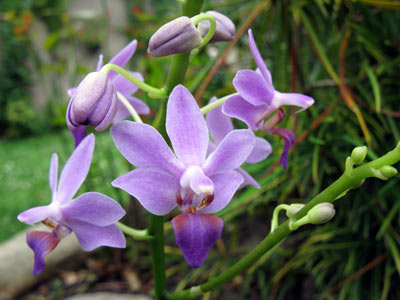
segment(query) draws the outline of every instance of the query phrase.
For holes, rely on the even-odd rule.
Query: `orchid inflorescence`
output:
[[[315,103],[311,97],[301,94],[277,92],[273,86],[271,73],[262,59],[250,28],[248,32],[250,51],[257,66],[256,70],[239,70],[233,80],[233,86],[237,92],[218,99],[214,96],[206,107],[200,109],[190,91],[178,81],[171,89],[153,87],[145,83],[142,74],[122,69],[136,51],[137,41],[133,40],[104,66],[101,54],[96,71],[88,74],[79,85],[68,90],[70,98],[66,116],[66,122],[74,138],[76,148],[65,165],[57,189],[57,154],[52,155],[50,169],[50,185],[52,193],[51,205],[32,208],[20,214],[17,219],[28,224],[42,222],[50,228],[52,232],[28,231],[27,242],[35,254],[34,273],[39,274],[44,268],[44,257],[53,250],[63,237],[73,232],[84,250],[90,251],[100,246],[125,247],[125,239],[121,230],[116,224],[125,213],[121,206],[111,198],[95,192],[85,193],[71,200],[88,174],[94,147],[95,138],[93,134],[86,135],[87,126],[95,127],[95,131],[104,131],[112,124],[110,132],[116,147],[135,169],[115,179],[112,185],[123,190],[138,200],[147,211],[156,216],[165,216],[177,207],[181,212],[171,220],[176,242],[189,266],[196,268],[203,264],[210,249],[221,236],[224,224],[223,220],[213,214],[225,208],[238,190],[248,185],[259,188],[259,183],[241,167],[245,163],[257,163],[267,158],[274,149],[265,138],[256,136],[259,130],[281,136],[285,142],[280,161],[283,168],[287,167],[289,150],[295,141],[295,134],[291,129],[278,127],[285,115],[285,106],[298,106],[303,112]],[[235,35],[235,26],[228,17],[217,12],[210,11],[190,18],[185,16],[175,19],[158,29],[149,41],[148,53],[155,57],[171,55],[193,51],[209,42],[231,41]],[[312,208],[301,203],[279,206],[274,214],[271,231],[274,235],[283,226],[278,226],[277,215],[280,210],[285,209],[290,220],[288,229],[293,230],[306,223],[320,224],[330,220],[336,212],[331,203],[337,196],[327,201],[317,201]],[[140,114],[149,114],[150,110],[146,103],[132,96],[139,88],[154,98],[167,98],[164,135],[156,128],[141,121]],[[358,178],[357,168],[344,174],[352,172],[350,181],[390,173],[380,167],[375,173]],[[354,163],[360,163],[365,159],[366,148],[352,155],[351,170]],[[248,129],[235,129],[231,117],[240,120],[247,124]],[[134,121],[123,120],[131,114]]]

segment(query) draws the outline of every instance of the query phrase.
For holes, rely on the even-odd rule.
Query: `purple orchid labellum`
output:
[[[37,276],[45,267],[44,257],[52,251],[64,237],[74,232],[82,248],[86,251],[90,251],[100,246],[107,246],[121,248],[125,247],[125,237],[115,223],[125,215],[125,211],[116,201],[102,194],[94,192],[85,193],[71,201],[72,197],[78,190],[88,174],[94,148],[94,135],[92,134],[83,139],[67,161],[61,173],[60,180],[57,188],[58,158],[56,154],[52,154],[49,176],[50,187],[52,192],[52,200],[51,205],[35,207],[21,213],[18,217],[19,221],[31,225],[40,221],[51,229],[51,232],[47,232],[32,230],[27,232],[27,243],[34,253],[34,262],[33,273]]]
[[[150,38],[148,48],[148,52],[151,56],[156,57],[168,56],[169,55],[188,52],[198,47],[202,44],[203,40],[200,34],[192,23],[191,19],[185,16],[182,16],[171,21],[165,24],[156,31]]]
[[[206,118],[208,126],[213,142],[210,141],[208,153],[212,153],[222,141],[230,132],[234,130],[233,124],[230,118],[223,114],[221,105],[207,113]],[[259,162],[267,158],[272,152],[272,148],[269,142],[264,139],[259,137],[255,137],[256,142],[253,150],[248,157],[245,162],[252,164]],[[235,170],[242,175],[244,179],[244,181],[241,186],[241,188],[247,185],[251,185],[256,188],[260,188],[260,186],[256,180],[242,168],[239,168]],[[218,98],[214,97],[208,102],[211,103],[215,102]]]
[[[281,158],[281,164],[286,169],[288,152],[295,140],[295,135],[291,130],[284,128],[275,128],[282,120],[284,116],[284,110],[280,107],[287,105],[302,107],[301,111],[310,107],[315,102],[312,98],[305,95],[294,93],[283,93],[276,91],[272,83],[272,77],[259,52],[250,29],[249,32],[249,43],[251,52],[258,68],[256,71],[250,70],[239,70],[233,80],[233,84],[239,95],[233,96],[226,101],[223,106],[223,112],[229,116],[239,119],[246,123],[251,130],[261,129],[279,135],[283,138],[285,143]],[[265,122],[263,121],[270,116],[270,119]]]
[[[218,212],[228,204],[243,181],[243,177],[236,171],[249,155],[253,149],[255,142],[254,134],[249,130],[234,130],[227,134],[212,153],[207,156],[207,152],[209,144],[209,135],[206,122],[194,98],[184,86],[178,84],[170,94],[167,106],[166,123],[166,130],[174,150],[173,152],[156,129],[146,124],[123,121],[111,127],[111,134],[118,149],[121,153],[130,163],[138,168],[120,177],[113,181],[113,186],[121,188],[136,198],[147,210],[156,215],[166,215],[177,206],[183,212],[172,220],[176,241],[189,265],[196,268],[202,265],[212,245],[220,238],[224,222],[218,217],[209,214]]]
[[[100,108],[109,107],[108,114],[105,115],[100,125],[90,124],[90,120],[85,120],[81,123],[76,121],[71,115],[70,108],[77,92],[83,80],[79,86],[68,89],[68,94],[71,98],[67,113],[67,124],[75,140],[75,146],[79,145],[80,141],[86,136],[86,125],[97,126],[96,131],[104,131],[111,123],[115,123],[126,118],[130,115],[128,111],[120,101],[116,100],[121,97],[126,98],[139,114],[149,114],[150,110],[148,106],[141,100],[132,96],[139,88],[121,75],[112,70],[108,74],[106,81],[100,75],[96,75],[99,81],[92,80],[90,85],[86,82],[85,89],[93,102],[94,96],[89,94],[89,91],[95,94],[101,93],[97,89],[104,87],[108,87],[103,90],[110,92],[112,90],[112,96],[106,93],[102,94],[102,98],[99,99],[95,106]],[[122,67],[130,60],[136,49],[137,45],[137,40],[133,40],[127,45],[108,62]],[[76,103],[72,106],[78,107],[77,109],[89,115],[93,112],[88,109],[87,101],[81,101],[82,103]],[[97,71],[89,74],[98,74],[103,66],[103,55],[100,55],[97,66]],[[137,72],[129,72],[135,77],[142,81],[144,80],[142,75]],[[111,101],[112,106],[106,105]]]
[[[214,34],[209,43],[213,43],[225,41],[229,41],[233,40],[235,36],[236,30],[235,26],[231,19],[224,15],[216,11],[207,11],[206,13],[214,17],[216,21],[216,29]],[[208,32],[210,27],[210,21],[206,21],[199,22],[198,29],[203,38]]]

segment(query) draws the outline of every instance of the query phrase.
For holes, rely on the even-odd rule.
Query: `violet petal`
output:
[[[80,125],[82,126],[79,126],[74,129],[70,129],[70,131],[74,138],[74,147],[76,148],[86,136],[86,126]]]
[[[103,63],[104,57],[101,53],[99,56],[97,67],[96,66],[96,71],[100,71],[103,66],[104,66],[104,61]]]
[[[89,223],[100,226],[105,226],[110,225],[116,222],[124,216],[125,212],[121,205],[114,200],[103,194],[95,192],[89,192],[81,195],[77,198],[70,202],[66,205],[62,207],[62,211],[65,218],[70,219],[77,219]]]
[[[124,96],[129,102],[131,104],[138,114],[146,115],[150,113],[150,108],[142,101],[141,100],[131,96]],[[113,124],[115,124],[123,120],[129,116],[130,116],[130,112],[127,109],[124,104],[121,103],[121,101],[118,101],[117,106],[117,111],[115,115],[113,120]]]
[[[27,243],[34,253],[34,261],[33,274],[38,275],[45,267],[44,257],[50,253],[58,244],[60,240],[51,232],[47,232],[37,231],[31,230],[33,231],[28,231],[26,235],[26,239]]]
[[[236,30],[234,23],[226,16],[216,11],[207,11],[206,13],[214,17],[216,24],[216,29],[214,34],[212,38],[209,42],[210,43],[225,41],[229,41],[233,40],[235,36]],[[206,20],[199,23],[198,28],[199,31],[203,38],[208,32],[210,25],[210,21]]]
[[[285,128],[274,128],[268,131],[275,134],[276,134],[282,137],[284,141],[284,147],[283,151],[281,155],[281,163],[284,169],[286,169],[288,157],[288,152],[295,141],[296,137],[294,133],[290,130]]]
[[[235,88],[243,98],[251,104],[256,106],[259,105],[269,105],[272,101],[274,97],[274,89],[269,88],[262,76],[255,71],[249,70],[239,70],[236,74],[233,80],[233,84]]]
[[[112,58],[111,59],[108,63],[110,64],[114,64],[122,67],[130,60],[132,56],[135,52],[137,45],[137,40],[134,39],[128,44]],[[116,71],[111,70],[108,74],[109,79],[113,79],[118,73],[114,72]]]
[[[117,91],[124,95],[125,96],[129,96],[134,93],[138,90],[138,87],[130,81],[123,76],[118,74],[113,80],[112,82]],[[130,72],[132,75],[141,81],[145,81],[143,77],[140,73],[136,72]]]
[[[247,124],[251,130],[259,129],[261,127],[263,120],[263,115],[266,109],[266,105],[255,106],[251,104],[244,99],[240,95],[236,95],[231,97],[224,103],[223,108],[223,113],[227,115],[241,120]]]
[[[94,149],[95,139],[93,134],[91,134],[85,138],[74,151],[66,163],[61,173],[57,194],[56,201],[60,203],[65,203],[71,199],[78,190],[82,184],[88,174],[92,158],[93,151]]]
[[[234,129],[233,124],[230,118],[222,113],[222,106],[219,106],[207,113],[206,118],[209,130],[212,137],[215,143],[219,144],[222,140],[228,133]],[[218,99],[214,96],[209,102],[210,104],[216,101]]]
[[[215,186],[214,191],[214,198],[212,202],[207,206],[202,209],[202,212],[207,213],[214,213],[219,211],[223,209],[227,205],[228,205],[237,190],[243,182],[243,178],[240,174],[233,170],[221,172],[214,175],[210,177]]]
[[[178,85],[173,90],[170,95],[167,106],[166,129],[172,145],[179,160],[187,166],[192,165],[196,165],[200,166],[203,164],[207,151],[209,140],[209,135],[206,122],[194,98],[188,90],[183,85]]]
[[[57,186],[58,170],[58,157],[56,153],[53,153],[51,158],[49,174],[49,182],[52,194],[52,201],[56,200],[55,199]]]
[[[298,106],[302,108],[299,112],[304,110],[308,108],[312,105],[314,104],[314,99],[308,96],[302,94],[294,93],[285,93],[275,92],[274,104],[278,107],[285,105]]]
[[[200,213],[183,213],[172,219],[172,223],[175,235],[177,245],[180,247],[186,261],[191,267],[196,268],[200,267],[204,262],[212,245],[221,237],[223,222],[219,217]]]
[[[210,178],[205,175],[201,167],[197,166],[189,166],[186,170],[180,179],[180,183],[181,187],[185,188],[189,187],[198,195],[202,194],[203,195],[209,195],[213,194],[214,190],[214,185]]]
[[[138,199],[145,209],[156,215],[164,215],[171,211],[176,205],[176,195],[179,188],[179,183],[176,177],[170,175],[159,171],[143,168],[139,168],[119,177],[112,182],[113,186],[124,190],[131,195]]]
[[[77,87],[71,87],[73,88],[69,88],[67,91],[68,96],[71,98],[72,98],[75,93],[77,89]]]
[[[172,152],[162,137],[155,128],[149,125],[137,123],[129,121],[122,121],[111,128],[110,132],[114,140],[115,145],[123,156],[133,165],[139,167],[159,169],[175,175],[180,176],[183,171],[183,167]]]
[[[252,151],[245,161],[248,163],[257,163],[265,159],[270,155],[272,151],[272,147],[270,143],[266,140],[262,138],[257,137],[255,138],[256,142],[255,145]]]
[[[206,174],[210,176],[214,173],[238,168],[246,159],[249,155],[253,149],[255,144],[255,137],[252,131],[245,129],[240,130],[236,130],[232,131],[227,135],[225,137],[217,147],[215,151],[208,157],[205,163],[203,168]]]
[[[20,222],[31,225],[42,221],[48,218],[58,218],[58,211],[55,205],[49,205],[45,206],[40,206],[31,208],[19,214],[17,218]]]
[[[237,172],[242,176],[244,180],[242,184],[240,185],[239,189],[245,186],[250,185],[258,189],[260,188],[260,186],[258,182],[248,173],[243,169],[241,168],[239,168],[235,170]]]

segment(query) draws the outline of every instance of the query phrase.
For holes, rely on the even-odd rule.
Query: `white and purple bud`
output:
[[[214,34],[209,43],[214,43],[224,41],[230,41],[234,39],[236,31],[234,23],[226,16],[218,12],[214,11],[207,11],[206,13],[210,15],[215,18],[216,24],[216,29]],[[210,21],[204,20],[198,24],[198,29],[202,37],[206,35],[210,28]]]
[[[106,74],[99,72],[91,72],[84,78],[77,88],[70,101],[67,111],[66,119],[68,127],[73,130],[81,126],[94,126],[97,131],[104,131],[112,122],[117,110],[117,95],[116,90]]]
[[[148,52],[151,56],[156,57],[168,56],[169,55],[187,52],[199,47],[202,44],[203,40],[199,32],[193,24],[191,19],[185,16],[182,16],[165,24],[156,31],[151,37],[149,41]]]
[[[307,216],[310,223],[316,225],[325,223],[329,221],[333,218],[335,214],[335,210],[333,204],[329,202],[324,202],[318,204],[308,211]]]

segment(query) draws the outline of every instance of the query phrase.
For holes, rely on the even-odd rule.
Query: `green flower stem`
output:
[[[175,300],[184,299],[192,299],[201,295],[217,287],[230,280],[238,274],[246,270],[264,254],[286,238],[292,231],[289,227],[290,221],[295,222],[305,217],[310,209],[319,203],[326,202],[332,202],[341,194],[352,187],[358,182],[369,177],[374,177],[374,170],[378,170],[384,166],[392,165],[400,161],[400,142],[395,149],[381,157],[355,169],[351,172],[347,172],[340,177],[332,184],[314,198],[294,216],[292,220],[287,220],[264,238],[255,248],[223,273],[213,278],[201,285],[193,287],[189,289],[169,294],[166,298]]]
[[[224,104],[226,100],[233,96],[238,95],[240,94],[238,93],[232,93],[234,94],[230,94],[222,98],[218,99],[218,100],[203,107],[200,110],[202,113],[204,115],[215,108]]]
[[[202,21],[208,20],[210,22],[210,26],[208,31],[206,35],[204,36],[203,41],[203,42],[197,49],[202,47],[204,46],[210,41],[214,34],[216,29],[216,21],[214,17],[212,15],[204,13],[202,13],[200,14],[195,16],[191,18],[192,22],[195,26],[201,22]]]
[[[164,242],[164,220],[163,216],[157,216],[149,213],[149,234],[155,237],[150,242],[150,246],[152,254],[153,271],[155,291],[155,298],[158,300],[166,299],[166,282],[165,265]],[[167,95],[170,94],[174,87],[184,81],[185,76],[188,65],[190,53],[174,54],[165,89]],[[157,123],[157,129],[166,141],[170,141],[165,129],[166,109],[167,101],[163,101],[159,109],[158,115],[156,117]],[[183,15],[190,17],[199,14],[204,0],[188,0],[183,3]]]
[[[125,96],[118,92],[117,93],[118,99],[126,108],[129,112],[133,118],[137,123],[143,123],[143,122],[139,115],[131,104],[126,98]]]
[[[112,70],[118,73],[127,79],[134,84],[139,88],[144,91],[148,93],[153,97],[164,98],[166,97],[166,91],[163,89],[159,89],[149,85],[135,77],[130,72],[119,66],[114,64],[106,64],[101,68],[100,72],[105,73],[103,74],[108,74],[108,72]]]
[[[122,232],[126,234],[131,236],[133,239],[138,240],[151,240],[152,238],[152,236],[150,236],[148,230],[146,229],[140,230],[132,228],[120,222],[117,222],[116,224],[120,229]]]

